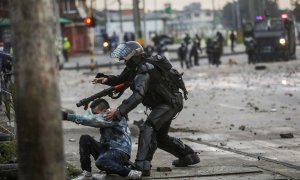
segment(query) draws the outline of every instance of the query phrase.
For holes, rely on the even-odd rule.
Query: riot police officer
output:
[[[117,48],[111,53],[111,57],[125,61],[126,66],[119,76],[109,75],[102,75],[102,77],[94,79],[94,82],[110,85],[116,85],[120,83],[127,82],[131,84],[132,95],[121,103],[122,104],[116,109],[112,110],[108,113],[107,117],[115,120],[119,117],[125,116],[139,104],[141,103],[151,110],[151,111],[141,129],[139,137],[138,150],[135,163],[136,168],[142,171],[143,176],[150,176],[151,161],[155,152],[157,147],[179,158],[171,163],[177,167],[185,167],[200,162],[200,160],[196,153],[189,146],[185,144],[179,139],[168,135],[168,131],[173,119],[183,109],[183,98],[181,92],[169,88],[173,83],[165,83],[169,81],[164,77],[160,66],[156,65],[160,62],[167,67],[167,69],[171,70],[171,65],[165,57],[158,55],[146,58],[142,46],[133,40],[128,42],[119,44]]]
[[[245,39],[244,43],[246,47],[246,52],[248,56],[248,64],[255,64],[256,62],[255,51],[256,53],[256,43],[254,39],[252,38],[254,37],[249,37],[245,38]]]

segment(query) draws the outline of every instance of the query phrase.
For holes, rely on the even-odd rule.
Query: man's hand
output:
[[[61,111],[62,115],[62,119],[65,120],[67,120],[68,114],[67,112],[63,111]]]
[[[99,77],[101,78],[96,78],[91,82],[94,84],[98,84],[98,83],[102,84],[106,82],[107,82],[108,78],[104,77]]]
[[[117,109],[110,108],[112,109],[108,109],[105,113],[106,113],[106,119],[111,120],[113,120],[114,117],[117,110]]]
[[[87,110],[88,109],[88,105],[90,104],[86,103],[88,104],[84,104],[84,110]]]

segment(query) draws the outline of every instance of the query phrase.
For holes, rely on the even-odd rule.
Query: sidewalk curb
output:
[[[122,66],[124,66],[124,64],[118,63],[109,63],[99,64],[95,63],[94,69],[99,68],[106,67],[110,67],[117,66],[115,67],[120,68]],[[87,69],[91,69],[91,65],[87,64],[89,65],[81,65],[80,67],[78,63],[76,66],[64,67],[63,66],[62,70],[76,70]],[[225,56],[238,55],[245,54],[245,51],[238,51],[240,52],[226,53],[221,56]],[[207,55],[203,55],[205,56],[200,56],[199,59],[203,59],[207,58]],[[177,59],[172,59],[169,61],[179,61],[179,59],[175,58]]]

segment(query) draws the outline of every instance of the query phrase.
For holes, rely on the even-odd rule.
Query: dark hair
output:
[[[91,103],[90,108],[93,109],[97,107],[101,110],[108,109],[110,108],[109,104],[105,99],[99,98],[97,99],[96,99]]]

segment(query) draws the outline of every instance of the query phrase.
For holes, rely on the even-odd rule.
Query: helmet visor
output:
[[[110,56],[113,58],[118,58],[119,60],[126,59],[124,60],[128,60],[135,54],[135,50],[132,50],[129,46],[124,43],[120,44],[119,44],[113,52],[111,52]]]

